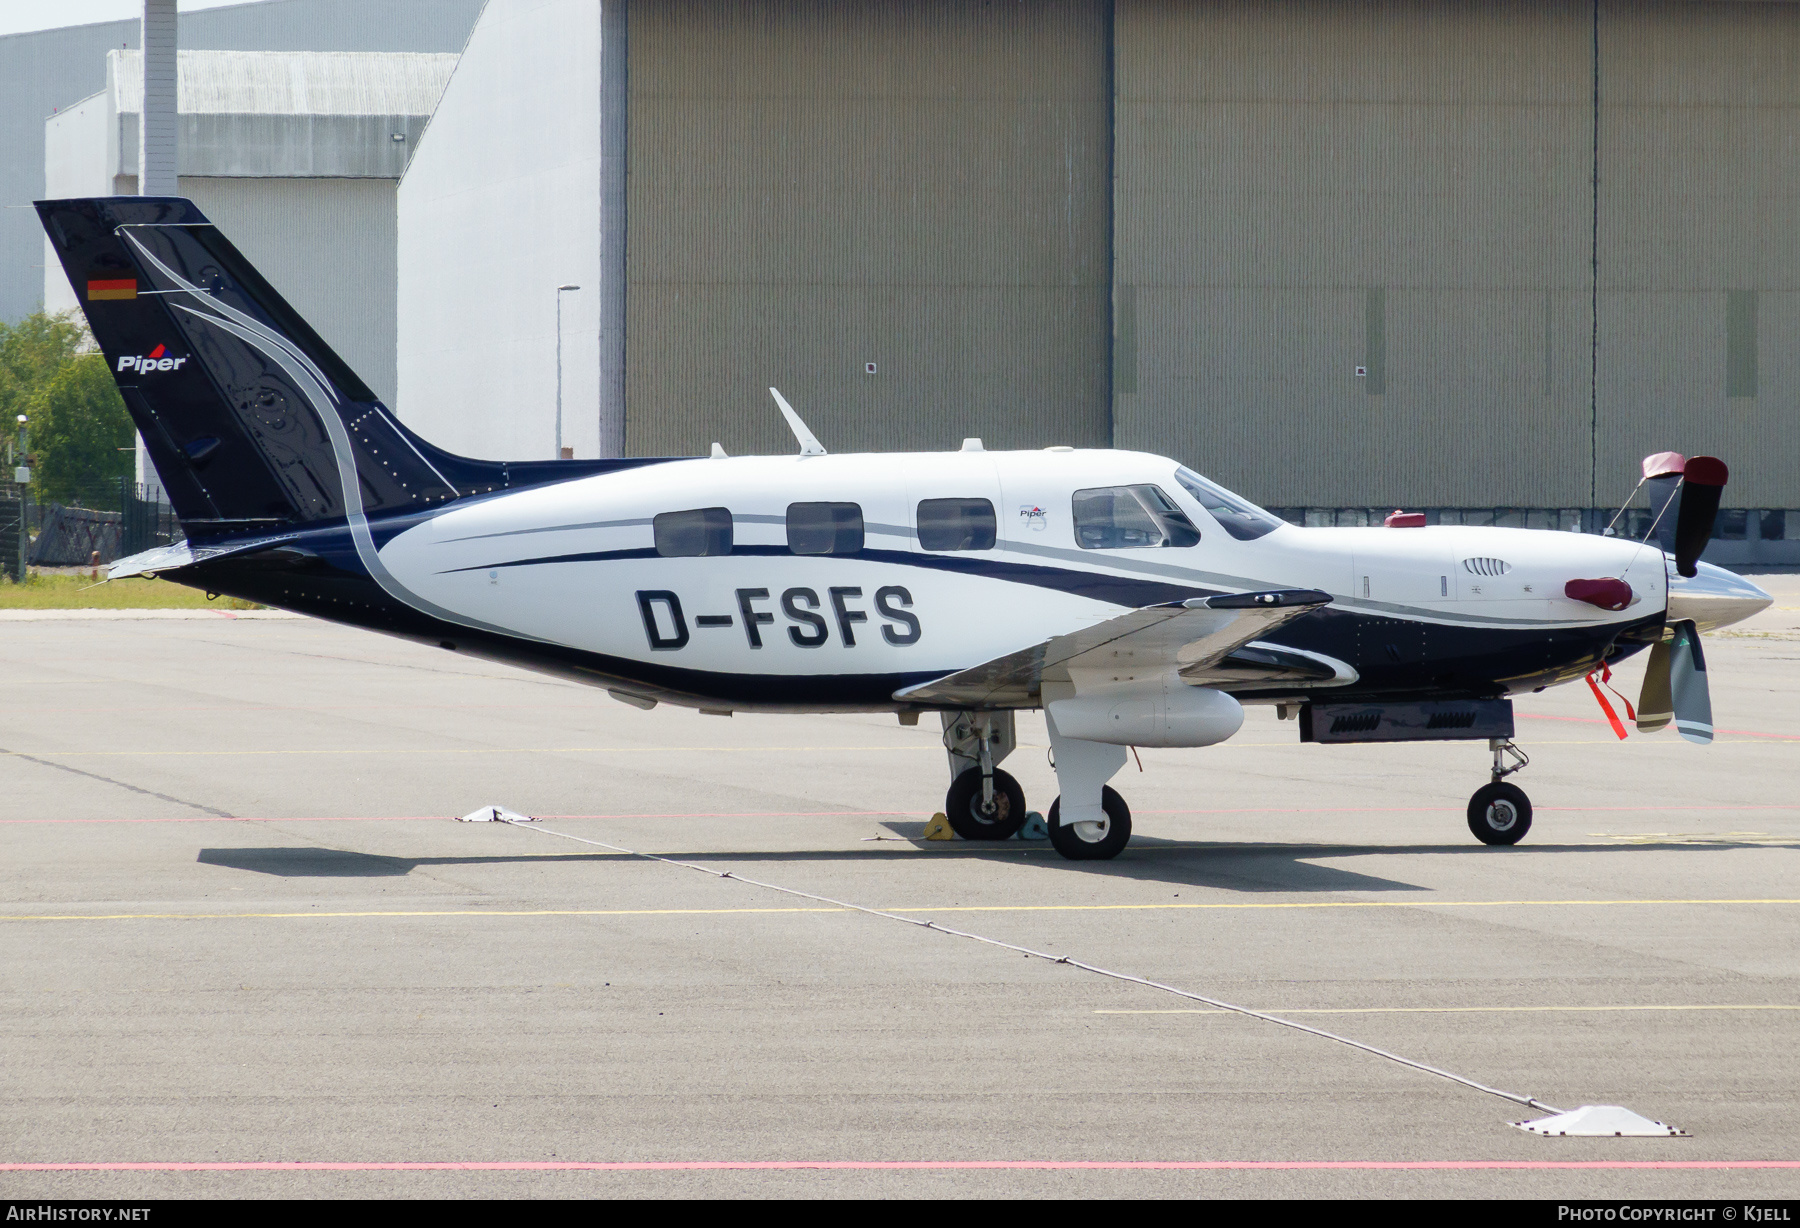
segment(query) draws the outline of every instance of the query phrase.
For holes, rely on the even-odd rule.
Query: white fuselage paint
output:
[[[383,544],[379,561],[403,590],[468,622],[619,659],[718,674],[799,677],[949,673],[1084,627],[1155,600],[1086,595],[1003,574],[1007,564],[1051,568],[1079,579],[1144,581],[1214,592],[1310,587],[1332,593],[1337,607],[1374,615],[1465,627],[1521,630],[1607,626],[1662,611],[1668,595],[1664,556],[1650,545],[1569,532],[1448,526],[1411,529],[1281,527],[1251,542],[1233,539],[1174,479],[1177,462],[1141,452],[1080,450],[716,458],[660,463],[455,505]],[[1156,485],[1200,528],[1200,542],[1186,548],[1087,550],[1074,539],[1071,498],[1076,490],[1147,483]],[[785,519],[790,502],[855,502],[863,510],[867,551],[888,552],[886,559],[787,554]],[[715,557],[569,558],[653,549],[652,518],[659,513],[711,507],[730,509],[737,553]],[[921,499],[986,498],[996,506],[999,538],[990,550],[924,553],[916,533],[916,510]],[[677,594],[688,634],[680,648],[653,648],[637,595],[645,591]],[[1635,594],[1629,609],[1612,613],[1563,596],[1565,581],[1609,577],[1624,578]],[[815,628],[783,611],[783,594],[798,589],[814,593],[828,634],[814,647]],[[740,604],[740,590],[768,590],[751,608],[773,615],[752,647]],[[887,604],[918,619],[918,632],[878,609],[877,593],[894,587]],[[1464,559],[1502,559],[1504,575],[1477,574]],[[844,622],[833,607],[834,587],[846,611],[864,620]],[[699,626],[702,615],[730,622]]]

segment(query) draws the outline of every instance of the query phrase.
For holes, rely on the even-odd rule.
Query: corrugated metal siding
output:
[[[430,118],[424,115],[249,115],[205,114],[179,116],[179,173],[186,177],[303,177],[400,179]],[[121,114],[117,174],[137,175],[137,113]]]
[[[178,53],[177,108],[180,114],[343,115],[429,115],[435,109],[459,57],[453,53],[312,52],[183,50]],[[121,49],[108,51],[109,73],[119,111],[137,112],[142,97],[142,53]]]
[[[1115,402],[1117,445],[1169,453],[1270,504],[1578,505],[1586,502],[1589,462],[1591,8],[1577,3],[1185,3],[1178,0],[1119,0],[1117,8],[1117,281],[1135,305],[1134,391],[1120,389]]]
[[[1108,233],[1106,20],[1098,0],[978,6],[944,0],[725,4],[691,0],[631,0],[626,450],[635,454],[702,452],[714,438],[734,452],[789,452],[794,446],[765,390],[778,385],[832,451],[953,446],[976,434],[995,447],[1107,441]]]
[[[1733,469],[1724,502],[1733,507],[1794,507],[1800,500],[1800,138],[1800,7],[1792,4],[1657,4],[1608,2],[1602,8],[1601,70],[1599,435],[1598,486],[1602,503],[1621,498],[1637,480],[1640,457],[1664,449],[1721,455]],[[1731,336],[1734,301],[1741,335]]]

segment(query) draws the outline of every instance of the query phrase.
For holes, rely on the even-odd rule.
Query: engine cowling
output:
[[[1242,705],[1232,696],[1210,688],[1190,686],[1171,674],[1163,679],[1094,690],[1050,703],[1049,708],[1061,736],[1108,744],[1147,747],[1201,747],[1225,741],[1237,732],[1245,719]]]

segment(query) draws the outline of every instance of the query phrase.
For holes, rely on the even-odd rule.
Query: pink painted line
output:
[[[1772,733],[1768,732],[1715,728],[1715,733],[1777,740],[1800,741],[1800,735]],[[1554,721],[1600,725],[1609,723],[1598,718],[1583,718],[1568,716],[1522,713],[1516,713],[1518,717],[1524,719]]]
[[[1065,1161],[1031,1160],[924,1161],[792,1161],[700,1161],[584,1162],[580,1161],[356,1162],[300,1161],[238,1162],[107,1162],[0,1163],[0,1172],[79,1171],[120,1172],[455,1171],[603,1171],[930,1170],[1414,1170],[1669,1170],[1800,1169],[1800,1160],[1538,1161],[1481,1160],[1407,1161]]]

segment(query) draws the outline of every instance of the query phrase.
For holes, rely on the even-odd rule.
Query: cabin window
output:
[[[860,505],[853,503],[810,502],[789,504],[786,514],[786,529],[788,549],[795,555],[837,555],[854,554],[862,550],[864,543],[864,524]]]
[[[1221,527],[1235,539],[1243,541],[1255,540],[1281,526],[1284,522],[1270,513],[1217,485],[1194,471],[1181,467],[1175,473],[1177,482],[1218,521]]]
[[[989,500],[978,498],[925,499],[919,503],[917,511],[917,528],[920,546],[926,551],[963,551],[992,549],[996,543],[997,530],[994,506]]]
[[[1199,531],[1162,490],[1152,484],[1076,491],[1072,499],[1076,541],[1083,549],[1177,547],[1194,546],[1200,539]]]
[[[724,555],[731,553],[733,545],[733,523],[730,511],[722,506],[658,514],[653,519],[656,552],[662,557],[690,557]]]

